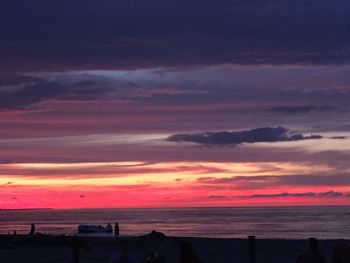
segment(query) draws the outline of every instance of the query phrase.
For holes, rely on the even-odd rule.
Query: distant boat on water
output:
[[[113,231],[112,226],[109,224],[105,225],[107,226],[95,225],[79,225],[78,228],[78,233],[112,233]]]

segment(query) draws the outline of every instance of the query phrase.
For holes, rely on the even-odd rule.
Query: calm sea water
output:
[[[36,224],[36,230],[43,233],[60,234],[76,234],[78,224],[87,224],[104,225],[109,223],[113,224],[117,221],[120,225],[121,235],[132,236],[146,234],[153,230],[160,231],[170,236],[216,237],[223,238],[244,238],[249,235],[255,235],[259,238],[270,238],[303,239],[312,236],[322,239],[332,239],[343,238],[350,239],[350,207],[308,207],[240,208],[187,208],[165,209],[98,209],[76,210],[0,210],[0,235],[15,230],[19,233],[28,233],[32,222]]]

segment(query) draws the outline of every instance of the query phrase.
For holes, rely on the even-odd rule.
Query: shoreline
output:
[[[64,234],[73,235],[77,233],[77,227],[84,224],[104,226],[108,223],[119,223],[121,234],[133,236],[145,235],[155,228],[169,236],[240,238],[244,238],[248,235],[254,235],[268,239],[303,239],[312,236],[321,239],[336,239],[341,238],[350,239],[350,229],[345,226],[350,224],[350,220],[347,216],[350,212],[350,208],[301,208],[297,209],[284,207],[271,209],[265,208],[254,209],[248,208],[225,209],[221,208],[209,209],[179,209],[173,210],[163,209],[138,211],[134,209],[120,210],[81,210],[63,211],[59,210],[17,211],[0,212],[0,234],[7,234],[15,231],[19,234],[26,234],[30,232],[31,224],[35,224],[36,232],[51,234]]]

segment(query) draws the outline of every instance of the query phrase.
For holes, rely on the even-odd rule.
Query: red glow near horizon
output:
[[[350,189],[346,187],[312,186],[303,185],[295,186],[274,183],[274,178],[279,178],[283,169],[283,176],[297,172],[306,174],[311,171],[317,171],[317,167],[305,167],[301,164],[283,163],[171,163],[146,164],[139,162],[116,162],[114,163],[97,163],[53,164],[48,163],[2,164],[2,176],[0,180],[2,190],[0,194],[0,208],[5,209],[38,208],[54,208],[58,209],[79,208],[121,208],[144,207],[176,207],[241,206],[283,206],[306,205],[346,205],[348,201],[347,193]],[[274,177],[268,177],[271,182],[258,181],[257,173],[264,179],[264,172]],[[13,174],[6,178],[6,174]],[[268,172],[264,171],[269,166]],[[253,175],[254,180],[250,179]]]
[[[66,189],[45,190],[39,189],[29,189],[24,187],[19,189],[21,193],[15,192],[9,195],[3,192],[0,196],[1,201],[0,203],[1,209],[49,208],[61,209],[80,208],[136,208],[159,207],[204,207],[239,206],[278,206],[333,205],[347,205],[349,201],[342,197],[334,198],[328,198],[324,197],[314,198],[285,197],[277,198],[252,198],[248,200],[240,198],[228,198],[222,199],[219,197],[215,200],[211,200],[206,196],[198,196],[202,193],[185,193],[179,189],[171,191],[154,193],[142,190],[123,190],[118,187],[113,191],[104,189],[92,190],[86,188],[82,191]]]

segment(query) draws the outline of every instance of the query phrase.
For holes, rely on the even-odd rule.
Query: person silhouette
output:
[[[320,252],[318,246],[318,240],[315,238],[309,238],[308,243],[308,251],[299,255],[298,256],[296,262],[297,263],[326,263],[326,261],[322,254]]]
[[[114,229],[114,233],[116,237],[119,236],[119,224],[117,223],[115,223]]]
[[[34,235],[35,233],[35,226],[33,222],[31,225],[31,229],[29,233],[30,235]]]

